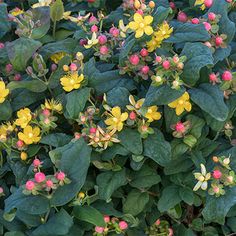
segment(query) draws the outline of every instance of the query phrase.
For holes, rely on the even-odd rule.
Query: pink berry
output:
[[[174,234],[174,232],[172,228],[169,228],[169,232],[168,236],[173,236]]]
[[[179,57],[177,55],[173,57],[174,64],[175,63],[179,63]]]
[[[140,60],[138,55],[136,54],[132,55],[129,57],[130,64],[131,63],[133,65],[138,65]]]
[[[147,49],[144,48],[140,51],[140,55],[143,57],[149,56],[147,55],[149,54]]]
[[[4,48],[5,47],[4,43],[0,43],[0,49]]]
[[[218,80],[217,75],[215,73],[211,73],[209,76],[210,83],[211,82],[217,82]]]
[[[79,43],[81,47],[82,46],[83,46],[87,44],[87,39],[80,39]]]
[[[77,65],[75,63],[71,63],[70,68],[71,71],[76,71],[77,69]]]
[[[60,171],[60,173],[59,171],[56,175],[56,178],[60,181],[65,179],[65,173]]]
[[[204,25],[206,30],[209,31],[211,30],[211,24],[207,22],[203,22]]]
[[[96,25],[92,25],[94,26],[91,26],[91,32],[98,32],[98,27]]]
[[[106,215],[105,217],[104,215],[104,220],[106,223],[110,222],[110,216]]]
[[[41,161],[40,160],[36,158],[37,159],[34,159],[33,163],[34,167],[39,167],[41,165]]]
[[[103,44],[107,43],[107,37],[105,35],[102,35],[98,36],[98,38],[99,44],[103,45]]]
[[[224,71],[224,73],[222,75],[222,80],[227,81],[231,81],[232,79],[232,73],[229,71]]]
[[[209,13],[208,14],[208,18],[210,21],[214,21],[216,18],[216,17],[215,13],[211,12]]]
[[[52,188],[53,187],[53,183],[52,180],[48,180],[46,181],[46,185],[48,188]]]
[[[0,194],[4,193],[4,190],[1,186],[0,189]]]
[[[213,47],[212,46],[210,42],[206,42],[203,44],[209,48]]]
[[[119,224],[119,228],[122,230],[124,230],[128,228],[128,223],[127,225],[126,221],[120,221]]]
[[[104,228],[102,227],[96,226],[95,228],[95,232],[100,233],[100,234],[104,232]]]
[[[57,66],[54,62],[51,66],[51,70],[52,72],[56,71],[57,67]]]
[[[112,27],[109,31],[110,35],[111,33],[113,37],[118,37],[119,35],[119,29],[115,28],[117,27]]]
[[[216,179],[220,179],[222,175],[221,171],[219,170],[214,170],[212,174],[213,178]]]
[[[34,177],[36,182],[39,183],[43,182],[44,180],[45,182],[46,177],[44,173],[40,172],[39,172],[37,173],[36,173]]]
[[[94,24],[98,23],[98,21],[96,17],[95,16],[91,16],[88,20],[88,21],[90,24]]]
[[[210,8],[212,6],[213,2],[213,0],[204,0],[204,5],[208,8]]]
[[[135,120],[136,118],[136,114],[133,110],[129,115],[129,117],[131,120]]]
[[[199,24],[199,19],[198,18],[194,18],[191,20],[192,24]]]
[[[50,110],[45,108],[45,109],[42,110],[42,114],[46,117],[50,116],[51,113]]]
[[[187,22],[188,18],[186,14],[186,13],[180,11],[178,14],[177,19],[179,21],[184,23]]]
[[[9,73],[11,72],[13,68],[12,64],[7,64],[6,67],[6,72]]]
[[[135,12],[141,15],[143,15],[143,10],[141,9],[139,9]]]
[[[141,73],[146,74],[144,75],[148,74],[150,69],[149,66],[145,65],[147,66],[143,66],[141,69]]]
[[[185,127],[183,123],[182,122],[178,122],[175,126],[175,130],[180,133],[186,132],[185,131]]]
[[[91,127],[93,128],[90,128],[89,132],[91,133],[89,134],[95,134],[97,130],[95,127]]]
[[[221,46],[223,42],[223,41],[222,37],[218,36],[215,38],[215,42],[216,46]]]
[[[27,190],[31,191],[32,190],[34,189],[35,185],[36,184],[32,181],[31,180],[27,181],[25,186]]]
[[[220,190],[219,187],[213,187],[214,194],[215,193],[219,193]]]
[[[155,223],[155,225],[158,225],[156,226],[160,225],[161,222],[160,219],[157,219]]]
[[[155,60],[157,63],[161,63],[162,62],[162,58],[160,56],[156,56]]]
[[[100,49],[100,54],[105,55],[107,55],[109,51],[109,50],[107,46],[101,46]]]
[[[169,5],[171,9],[175,9],[175,3],[174,2],[170,2]]]
[[[24,142],[22,140],[18,140],[16,144],[18,148],[22,148],[24,146]]]
[[[168,70],[170,67],[170,62],[168,60],[164,60],[166,61],[163,61],[162,65],[164,69]]]

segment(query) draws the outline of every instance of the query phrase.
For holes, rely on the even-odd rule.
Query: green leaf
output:
[[[51,200],[51,204],[58,206],[64,205],[70,201],[80,190],[84,184],[89,166],[90,162],[91,149],[83,139],[78,139],[80,140],[70,142],[70,143],[62,147],[57,148],[50,152],[49,155],[52,161],[58,169],[64,172],[71,181],[71,183],[59,187],[55,192]],[[78,169],[79,166],[79,171]]]
[[[123,169],[120,171],[115,172],[111,171],[102,173],[98,175],[96,180],[98,187],[99,195],[100,199],[102,199],[108,201],[109,201],[114,191],[127,183],[126,175],[126,171],[127,170]]]
[[[90,88],[85,88],[77,90],[76,90],[69,93],[66,96],[66,117],[70,119],[78,119],[79,117],[80,112],[82,112],[86,104],[86,103],[90,96]]]
[[[43,91],[47,90],[47,84],[46,86],[45,82],[38,80],[33,80],[29,81],[13,81],[8,84],[7,87],[8,88],[11,90],[17,89],[20,88],[24,88],[33,92],[38,93],[45,92]]]
[[[179,191],[179,195],[182,200],[189,205],[192,205],[194,201],[194,197],[193,190],[187,187],[182,187],[184,188],[180,188]]]
[[[227,118],[229,110],[224,101],[224,97],[223,92],[217,87],[219,86],[215,86],[208,84],[201,84],[198,88],[194,88],[189,90],[190,96],[192,101],[196,104],[203,110],[213,117],[214,118],[219,121],[225,121]]]
[[[22,232],[18,231],[13,231],[15,232],[8,232],[3,235],[5,236],[24,236],[26,235]]]
[[[171,8],[167,8],[162,6],[161,7],[158,3],[158,7],[153,14],[153,18],[154,18],[153,20],[154,24],[161,24],[165,19],[166,21],[166,19],[172,11]]]
[[[50,7],[50,16],[53,22],[59,21],[63,18],[64,8],[63,2],[60,0],[56,0]]]
[[[130,192],[129,193],[123,205],[123,212],[127,214],[131,214],[131,215],[135,216],[144,211],[146,205],[149,201],[149,194],[146,192],[141,192],[138,190],[135,189]]]
[[[137,130],[129,128],[127,128],[123,130],[118,134],[118,139],[121,141],[120,144],[132,153],[137,155],[142,154],[143,150],[142,141],[140,134]]]
[[[174,31],[170,38],[167,39],[166,42],[175,43],[196,42],[198,42],[200,41],[204,42],[209,40],[210,39],[210,35],[206,30],[203,24],[198,24],[186,23],[184,24],[179,24],[177,27]],[[187,55],[186,55],[187,57],[189,56]]]
[[[146,165],[144,165],[140,170],[132,173],[131,178],[132,179],[129,184],[133,187],[140,189],[145,188],[149,188],[154,185],[159,183],[161,180],[160,176],[157,174],[156,170]]]
[[[71,141],[72,140],[72,136],[62,133],[53,133],[49,134],[45,136],[44,135],[40,141],[40,143],[48,145],[54,147],[60,147],[65,145]]]
[[[126,88],[122,87],[117,87],[115,88],[114,88],[107,93],[107,102],[111,107],[118,106],[124,109],[125,109],[127,104],[129,104],[129,92]]]
[[[9,59],[15,70],[20,71],[24,71],[27,65],[28,60],[32,57],[33,53],[41,46],[41,43],[32,39],[26,38],[19,38],[11,42],[6,43],[6,48]]]
[[[32,236],[49,236],[60,235],[64,235],[68,233],[73,224],[73,220],[71,216],[62,208],[60,211],[53,216],[49,218],[49,219],[46,223],[41,225],[32,232]]]
[[[231,187],[233,188],[227,188],[226,193],[226,194],[217,198],[214,196],[212,196],[208,195],[207,197],[205,206],[202,212],[203,216],[204,217],[206,221],[213,222],[223,225],[224,225],[226,216],[231,207],[235,205],[236,203],[236,187]]]
[[[171,158],[171,148],[170,144],[166,141],[165,140],[163,135],[160,131],[156,130],[154,134],[147,136],[149,137],[145,139],[143,143],[144,147],[144,150],[143,155],[148,157],[150,158],[160,165],[163,166],[167,165],[170,162]]]
[[[122,47],[120,51],[119,60],[119,64],[123,66],[125,65],[125,60],[127,60],[127,56],[128,56],[136,41],[133,37],[132,39],[132,36],[129,36],[126,40],[124,45]]]
[[[206,66],[211,66],[215,63],[213,63],[213,58],[211,50],[208,47],[201,43],[186,43],[182,51],[181,56],[185,55],[187,57],[187,61],[185,62],[183,75],[183,80],[188,84],[192,86],[193,85],[197,82],[200,77],[200,69]]]
[[[0,105],[0,118],[1,122],[3,120],[9,120],[11,117],[12,113],[12,109],[11,105],[9,101],[5,100],[3,104],[2,102]]]
[[[105,227],[106,225],[104,221],[103,216],[98,210],[90,206],[83,205],[85,206],[78,206],[74,207],[73,211],[73,215],[78,219],[84,221],[85,221],[92,224],[96,226]]]
[[[200,138],[202,131],[203,128],[205,124],[205,121],[202,119],[196,116],[192,115],[188,115],[186,118],[189,122],[190,120],[190,126],[191,124],[189,134],[192,134],[196,139]]]
[[[162,194],[158,202],[158,210],[159,208],[160,212],[164,212],[169,210],[174,207],[179,203],[181,202],[181,199],[179,195],[179,187],[177,186],[172,185],[165,188],[164,189],[162,192]]]
[[[185,89],[176,90],[167,85],[162,85],[157,87],[151,86],[149,88],[146,95],[144,104],[143,106],[162,105],[166,105],[170,103],[180,97],[185,91]]]
[[[0,33],[0,39],[11,29],[11,25],[9,20],[8,19],[7,5],[4,3],[0,3],[0,30],[1,28]]]

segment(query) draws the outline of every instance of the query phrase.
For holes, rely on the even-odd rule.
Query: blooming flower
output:
[[[5,83],[2,81],[0,81],[0,103],[2,103],[6,100],[5,99],[9,93],[9,89],[6,89]]]
[[[15,7],[17,8],[15,8],[11,11],[10,12],[11,15],[16,17],[16,16],[20,15],[24,13],[24,11],[19,8]]]
[[[15,122],[16,125],[22,127],[20,128],[25,128],[31,120],[32,118],[31,112],[29,108],[26,108],[19,110],[17,113],[18,120],[17,118]]]
[[[61,103],[53,99],[49,100],[45,100],[45,104],[42,104],[41,107],[42,109],[46,109],[58,112],[59,113],[61,113],[63,108]]]
[[[123,122],[128,119],[128,114],[127,112],[121,113],[121,111],[120,107],[116,106],[117,107],[112,108],[111,113],[108,115],[111,117],[105,120],[105,124],[108,125],[108,130],[112,130],[114,129],[120,131],[123,129]]]
[[[98,44],[99,40],[98,42],[97,36],[95,32],[93,32],[91,39],[88,39],[87,44],[83,46],[87,49],[88,49],[97,44]]]
[[[136,32],[135,35],[136,38],[138,38],[142,37],[144,33],[147,35],[151,35],[153,33],[153,29],[150,25],[153,21],[153,17],[149,15],[144,17],[144,19],[140,14],[136,13],[134,15],[134,21],[131,21],[129,24],[129,28],[134,31]]]
[[[62,85],[64,90],[67,92],[69,92],[73,90],[74,89],[79,89],[81,87],[81,83],[84,79],[84,75],[83,74],[79,75],[78,74],[77,72],[69,72],[68,74],[64,76],[60,79],[61,85]]]
[[[55,63],[58,64],[61,59],[67,55],[67,53],[63,52],[59,52],[54,54],[49,58]]]
[[[24,143],[28,145],[30,144],[39,142],[40,138],[41,140],[40,133],[40,129],[41,128],[37,127],[32,128],[34,127],[27,125],[29,126],[26,126],[23,130],[23,132],[19,132],[18,134],[18,138],[24,142]]]
[[[122,38],[126,38],[126,33],[129,27],[127,24],[125,27],[123,20],[119,20],[119,25],[120,35]]]
[[[189,101],[190,98],[188,93],[186,91],[181,97],[172,102],[168,104],[169,107],[174,108],[175,108],[176,114],[177,115],[179,115],[183,113],[184,111],[185,110],[189,112],[191,111],[192,107],[191,103]]]
[[[204,165],[203,164],[199,165],[201,166],[201,174],[200,172],[194,173],[195,178],[198,180],[198,181],[194,188],[193,187],[193,191],[197,191],[200,187],[202,190],[206,190],[208,186],[208,185],[207,181],[211,178],[211,174],[206,172],[206,169]]]
[[[173,28],[170,28],[169,24],[166,22],[165,22],[159,27],[158,31],[154,32],[154,33],[151,40],[148,42],[147,43],[148,51],[151,52],[155,50],[160,47],[163,40],[169,38],[172,32],[173,32]]]
[[[145,100],[144,98],[140,99],[136,102],[133,96],[131,94],[129,97],[129,101],[131,105],[127,105],[126,108],[131,111],[136,111],[138,114],[138,112],[142,106]]]
[[[148,109],[145,115],[145,116],[148,120],[148,122],[154,122],[152,121],[157,120],[161,119],[161,113],[156,111],[158,110],[158,107],[157,106],[150,106],[152,107],[148,107]]]

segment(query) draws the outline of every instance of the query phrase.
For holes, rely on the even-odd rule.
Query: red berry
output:
[[[98,38],[99,44],[103,45],[103,44],[107,43],[107,37],[105,35],[102,35],[98,36]]]
[[[136,118],[136,114],[133,110],[129,115],[129,117],[131,120],[135,120]]]
[[[219,170],[214,170],[212,174],[213,178],[216,179],[220,179],[222,175],[221,171]]]
[[[223,41],[222,37],[218,36],[215,38],[215,42],[216,46],[221,46],[223,42]]]
[[[229,71],[224,71],[224,73],[222,75],[222,80],[227,81],[231,81],[232,79],[232,73]]]
[[[217,82],[218,80],[217,75],[215,73],[211,73],[209,76],[210,83],[211,82]]]
[[[36,173],[34,177],[36,182],[39,183],[43,182],[44,180],[45,182],[46,177],[44,173],[40,172],[39,172],[37,173]]]
[[[163,61],[163,64],[162,65],[164,69],[168,70],[170,67],[170,62],[167,60]]]
[[[37,159],[34,159],[33,163],[34,167],[37,167],[41,165],[41,161],[40,160],[36,158]]]
[[[100,49],[100,53],[103,55],[107,55],[109,51],[110,50],[106,47],[108,46],[101,46]]]
[[[140,51],[140,55],[143,57],[149,56],[147,55],[149,54],[147,49],[144,48]]]
[[[208,18],[210,21],[214,21],[216,19],[216,15],[212,12],[208,13]]]
[[[211,30],[211,24],[207,22],[203,22],[204,25],[206,30],[209,31]]]
[[[212,6],[213,2],[213,0],[204,0],[204,5],[208,8],[210,8]]]
[[[188,18],[186,14],[187,13],[182,12],[179,12],[177,18],[177,20],[184,23],[185,22],[187,22]]]
[[[24,142],[22,140],[18,140],[16,144],[18,148],[22,148],[24,146]]]
[[[155,60],[157,63],[161,63],[162,62],[162,58],[160,56],[156,56]]]
[[[60,181],[65,179],[65,173],[60,171],[60,173],[59,171],[56,175],[56,178]]]
[[[131,63],[133,65],[138,65],[140,60],[138,55],[136,54],[132,55],[129,57],[130,64]]]
[[[119,228],[122,230],[124,230],[128,228],[128,224],[124,221],[120,221],[119,224]]]
[[[186,132],[185,131],[185,127],[183,123],[182,122],[178,122],[175,126],[175,130],[180,133]]]
[[[31,180],[27,181],[25,186],[27,190],[31,191],[32,190],[34,189],[35,185],[36,184],[32,181]]]
[[[199,19],[198,18],[194,18],[191,20],[192,24],[199,24]]]
[[[92,26],[91,27],[91,32],[98,32],[98,26],[94,25]]]
[[[144,66],[141,68],[141,72],[144,74],[148,74],[149,70],[150,70],[149,66]]]
[[[171,8],[171,9],[175,9],[175,3],[174,2],[170,2],[169,5]]]

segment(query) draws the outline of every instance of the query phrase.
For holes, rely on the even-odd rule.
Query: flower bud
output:
[[[133,65],[138,65],[140,60],[138,55],[136,54],[132,55],[129,57],[129,62]]]
[[[211,24],[207,22],[203,22],[204,25],[206,30],[209,31],[211,30]]]
[[[57,180],[61,181],[65,179],[65,173],[60,171],[61,172],[56,173],[56,176]]]
[[[40,160],[36,158],[37,159],[34,159],[33,163],[34,167],[39,167],[41,165],[41,161]]]
[[[164,60],[166,61],[163,61],[162,65],[165,70],[168,70],[170,67],[170,62],[168,60]]]
[[[224,73],[222,75],[222,80],[225,81],[231,81],[232,79],[232,73],[229,71],[224,71]]]
[[[204,5],[208,8],[210,8],[212,6],[213,2],[213,0],[204,0]]]
[[[186,14],[186,13],[180,11],[178,14],[177,19],[179,21],[184,23],[187,22],[188,18]]]
[[[76,55],[76,59],[80,61],[81,61],[85,58],[84,57],[83,53],[79,52],[77,52]]]
[[[174,8],[176,7],[174,2],[169,2],[169,5],[172,10],[176,9]]]
[[[46,181],[46,185],[48,188],[52,188],[53,186],[53,181],[52,180],[48,180]]]
[[[141,69],[141,73],[146,75],[147,74],[148,74],[150,69],[149,66],[145,65],[147,66],[143,66]]]
[[[210,21],[214,21],[216,19],[216,15],[212,12],[208,13],[208,18]]]
[[[71,71],[76,71],[77,69],[77,65],[75,63],[71,63],[70,68]]]
[[[213,178],[216,179],[220,179],[222,176],[222,174],[220,170],[214,170],[212,174]]]
[[[106,223],[110,222],[110,216],[106,215],[104,216],[104,220]]]
[[[27,180],[25,187],[28,191],[32,191],[34,189],[35,185],[35,183],[33,181],[29,180],[28,182]]]
[[[41,172],[37,172],[39,173],[36,173],[34,177],[36,182],[39,183],[44,182],[46,178],[45,174]]]
[[[215,42],[216,46],[221,46],[223,44],[223,40],[222,37],[218,36],[215,38]]]
[[[15,82],[16,81],[20,81],[21,79],[21,75],[20,74],[16,74],[14,77]]]
[[[156,7],[155,6],[155,2],[154,1],[150,1],[149,3],[149,7],[152,8]]]
[[[20,157],[22,161],[23,161],[27,160],[28,156],[29,155],[25,152],[21,152]]]
[[[18,140],[16,144],[17,148],[22,148],[24,146],[24,142],[22,140]]]
[[[133,110],[129,115],[130,120],[135,120],[136,118],[136,114]]]
[[[199,24],[199,22],[200,22],[198,18],[193,18],[191,21],[192,24]]]
[[[124,221],[120,221],[119,224],[119,228],[122,230],[124,230],[128,228],[128,224]]]
[[[99,226],[96,226],[95,228],[95,232],[102,234],[104,232],[104,228]]]
[[[210,83],[211,82],[217,82],[218,80],[217,75],[215,73],[211,73],[209,76]]]
[[[100,49],[100,54],[103,55],[107,55],[109,51],[109,50],[107,46],[101,46]]]
[[[98,38],[99,44],[103,45],[103,44],[107,43],[107,37],[105,35],[102,35],[98,36]]]
[[[143,48],[142,50],[141,48],[140,55],[143,57],[149,56],[147,55],[149,54],[147,49]]]
[[[91,32],[93,33],[94,32],[98,32],[98,26],[97,25],[93,25],[92,27],[91,25]]]
[[[182,122],[178,122],[175,126],[175,130],[180,133],[184,133],[185,131],[185,127],[183,123]]]

